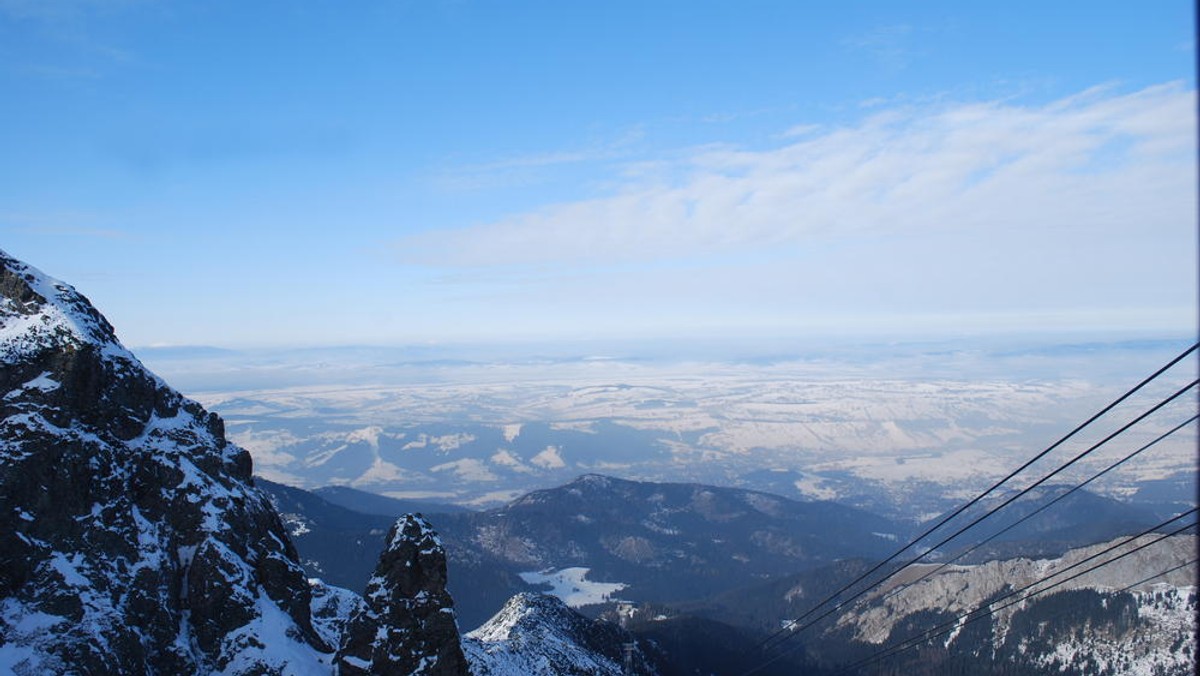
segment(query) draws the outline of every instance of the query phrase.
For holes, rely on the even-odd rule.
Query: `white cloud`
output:
[[[1013,229],[1027,232],[1074,231],[1094,237],[1135,224],[1153,231],[1190,227],[1194,191],[1195,93],[1175,83],[1126,94],[1099,89],[1041,106],[983,103],[897,108],[880,111],[856,125],[837,128],[764,151],[715,146],[699,149],[643,182],[633,178],[611,194],[577,202],[558,204],[483,225],[425,233],[400,240],[397,249],[406,261],[428,265],[470,268],[519,264],[617,264],[761,250],[868,235]]]
[[[783,132],[782,136],[786,138],[792,138],[812,135],[821,130],[820,125],[810,124],[800,124],[792,127]]]
[[[449,192],[470,192],[487,189],[509,188],[545,182],[552,174],[570,165],[584,165],[617,160],[630,154],[630,148],[640,140],[644,133],[640,127],[632,127],[610,138],[594,141],[578,148],[506,157],[480,163],[455,166],[436,173],[431,177],[430,185],[438,190]]]
[[[1045,105],[1021,106],[1008,102],[884,105],[856,124],[816,129],[764,149],[709,144],[631,168],[607,167],[620,182],[611,192],[581,201],[557,204],[489,223],[413,236],[398,243],[401,259],[440,270],[442,308],[534,335],[607,335],[761,331],[954,332],[984,330],[1190,330],[1195,324],[1195,93],[1177,83],[1127,93],[1099,87]]]

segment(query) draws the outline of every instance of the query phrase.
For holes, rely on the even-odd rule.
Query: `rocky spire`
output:
[[[367,585],[364,605],[349,622],[336,658],[340,674],[352,675],[401,676],[420,674],[449,676],[467,674],[467,664],[460,646],[452,599],[446,591],[446,555],[436,534],[422,516],[410,514],[402,517],[393,525],[374,575]]]

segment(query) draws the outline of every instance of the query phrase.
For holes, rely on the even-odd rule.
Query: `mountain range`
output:
[[[919,639],[881,668],[909,673],[1186,674],[1196,667],[1195,535],[1141,536],[1146,549],[1086,577],[967,622],[961,612],[1002,601],[1022,586],[1098,554],[1112,538],[1143,528],[1156,517],[1138,506],[1080,491],[952,565],[940,566],[953,551],[928,551],[928,563],[843,601],[802,637],[796,620],[909,538],[920,519],[894,519],[844,504],[699,483],[638,481],[591,473],[478,512],[429,500],[405,501],[338,486],[311,492],[255,477],[250,453],[227,439],[222,419],[168,386],[119,343],[114,329],[76,289],[0,252],[0,670],[12,673],[259,674],[641,674],[744,673],[833,673],[859,662],[872,674],[877,652],[915,635]],[[997,529],[1063,495],[1066,488],[1047,486],[997,521]],[[949,625],[947,635],[920,637],[924,627]],[[455,440],[424,438],[418,443],[444,447]]]
[[[876,531],[864,542],[873,553],[806,560],[795,555],[803,546],[778,547],[791,527],[827,551],[854,553],[843,533],[897,525],[855,509],[820,503],[798,503],[757,492],[701,485],[637,482],[588,474],[562,486],[532,493],[504,507],[475,513],[426,515],[445,535],[452,582],[464,628],[483,624],[466,636],[499,636],[487,626],[532,611],[531,593],[549,594],[588,616],[626,625],[647,661],[660,673],[741,673],[746,660],[759,657],[760,641],[869,568],[882,552],[890,553],[911,533]],[[1125,590],[1129,582],[1182,561],[1197,544],[1193,536],[1176,536],[1122,564],[1067,584],[1057,593],[1029,599],[1010,610],[928,645],[898,663],[914,673],[968,673],[982,658],[992,673],[1036,674],[1053,667],[1056,673],[1189,673],[1194,661],[1188,648],[1195,645],[1195,571],[1193,565]],[[1080,491],[1048,508],[1046,525],[1014,528],[1002,548],[1035,551],[1035,555],[984,556],[981,549],[963,562],[942,566],[943,555],[912,567],[912,573],[840,610],[811,630],[817,633],[759,673],[839,673],[839,665],[864,659],[891,643],[1030,582],[1042,573],[1063,568],[1100,549],[1102,545],[1075,546],[1076,540],[1138,533],[1152,524],[1141,509]],[[1030,494],[1030,503],[1014,513],[1020,517],[1064,494],[1065,487],[1052,487]],[[302,553],[320,530],[322,510],[300,517],[313,528],[296,539]],[[765,563],[747,569],[735,553],[765,543],[776,545],[776,550],[752,550]],[[660,552],[661,556],[622,557],[622,538],[645,538],[637,553]],[[463,644],[469,657],[479,658],[481,647]],[[1107,529],[1094,526],[1094,514],[1109,520]],[[504,657],[509,668],[529,656]],[[1085,638],[1095,629],[1107,637],[1102,641]],[[993,530],[1010,525],[1015,517],[1005,517]],[[491,653],[508,654],[513,648],[492,647]],[[1080,537],[1061,535],[1074,526]],[[526,599],[515,611],[510,605],[517,598]]]

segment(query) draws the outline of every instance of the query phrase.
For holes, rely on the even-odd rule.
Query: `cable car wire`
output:
[[[1200,341],[1193,344],[1174,358],[1046,448],[985,490],[947,515],[874,566],[820,601],[802,615],[758,643],[751,651],[758,651],[766,649],[767,645],[780,636],[792,631],[794,626],[859,583],[866,579],[897,558],[906,551],[972,506],[978,503],[1014,477],[1057,448],[1149,384],[1200,347]],[[899,571],[893,571],[892,575]]]
[[[1178,425],[1114,463],[1046,503],[1008,526],[932,569],[916,580],[905,584],[890,592],[888,596],[893,596],[910,586],[918,584],[956,562],[1068,497],[1166,438],[1200,418],[1200,414],[1196,414]]]
[[[994,605],[1013,597],[1096,558],[1128,544],[1131,540],[1123,541],[1074,564],[994,599],[984,606],[963,614],[861,660],[844,668],[838,674],[849,673],[869,664],[898,654],[929,640],[948,634],[962,627],[1049,591],[1069,582],[1197,526],[1197,522],[1192,522],[1107,560],[1094,564],[1086,569],[1043,588],[1035,590],[999,606]],[[1186,562],[1119,590],[1124,591],[1187,565]],[[1169,520],[1166,524],[1198,511],[1194,509]]]
[[[910,559],[879,579],[800,626],[774,643],[775,647],[786,642],[821,620],[831,615],[848,604],[922,559],[931,552],[938,549],[1011,504],[1082,459],[1182,395],[1200,383],[1200,379],[1196,379],[1077,455],[1068,461],[983,514],[940,541],[921,554]],[[815,608],[783,628],[792,628],[802,620],[812,614]],[[761,649],[766,649],[771,641],[769,639],[760,644]],[[777,631],[771,638],[780,635],[781,631]],[[956,513],[961,513],[961,507]]]

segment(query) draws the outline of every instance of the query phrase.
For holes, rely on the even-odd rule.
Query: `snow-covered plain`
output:
[[[421,497],[484,507],[528,490],[560,484],[588,471],[646,480],[689,480],[755,488],[807,499],[835,499],[873,492],[883,495],[935,494],[944,501],[981,487],[1049,444],[1176,353],[1183,344],[1118,344],[1074,350],[912,351],[865,361],[849,357],[780,359],[768,363],[701,360],[574,359],[397,365],[385,355],[370,360],[357,353],[334,374],[335,356],[317,366],[281,357],[265,366],[248,363],[224,372],[214,364],[202,379],[196,376],[204,364],[173,359],[150,364],[174,380],[197,384],[188,393],[225,418],[231,439],[253,453],[257,472],[270,479],[303,487],[344,484],[399,497]],[[1126,496],[1148,481],[1176,479],[1194,470],[1195,425],[1147,452],[1096,489]],[[1186,418],[1187,401],[1161,412],[1076,468],[1075,477],[1100,467]],[[1152,402],[1148,396],[1136,398],[1046,460],[1061,461],[1102,437]],[[1164,395],[1185,381],[1196,366],[1190,361],[1149,394]]]
[[[613,595],[627,587],[625,583],[608,583],[592,581],[586,579],[590,569],[585,567],[570,567],[559,570],[548,570],[519,573],[520,578],[529,585],[548,585],[552,588],[545,593],[558,598],[572,608],[620,600]]]

